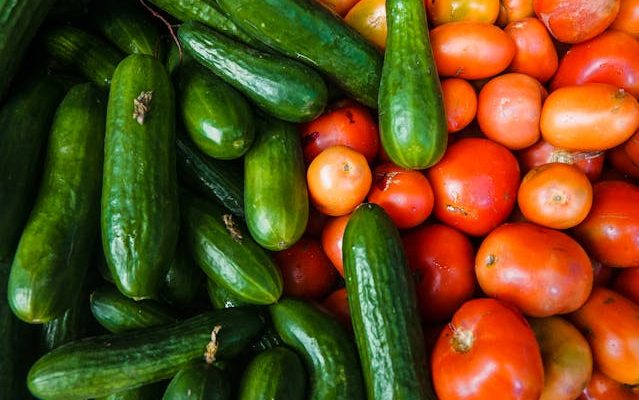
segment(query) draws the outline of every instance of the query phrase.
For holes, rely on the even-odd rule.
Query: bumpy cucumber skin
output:
[[[308,221],[309,208],[305,169],[300,136],[296,125],[270,118],[260,122],[257,140],[244,158],[245,190],[244,188],[246,222],[251,235],[261,246],[274,251],[283,250],[291,246],[300,239],[304,232]]]
[[[32,366],[27,379],[29,389],[36,397],[53,400],[73,400],[99,397],[159,381],[175,375],[183,366],[202,357],[211,337],[211,331],[219,324],[217,359],[228,359],[237,356],[263,328],[263,319],[253,310],[235,308],[209,312],[175,324],[121,333],[88,338],[73,342],[58,348],[42,357]]]
[[[430,381],[423,337],[412,278],[407,265],[398,230],[382,208],[374,204],[363,204],[356,209],[349,219],[343,238],[344,261],[346,285],[354,331],[369,399],[436,399]]]
[[[161,296],[167,303],[185,305],[191,303],[195,298],[198,293],[205,278],[201,270],[197,267],[187,251],[186,245],[182,244],[178,244],[175,255],[164,280],[164,284],[161,292]]]
[[[226,400],[230,399],[230,389],[227,380],[216,366],[209,365],[201,361],[184,368],[171,380],[162,398],[164,400]]]
[[[102,166],[105,114],[105,102],[103,93],[92,84],[82,84],[71,89],[58,108],[52,127],[42,181],[36,202],[21,237],[12,265],[8,288],[9,303],[16,316],[28,323],[44,323],[60,316],[70,307],[81,289],[98,232],[99,198]]]
[[[268,400],[272,399],[285,400],[303,400],[305,396],[306,376],[304,367],[298,355],[293,351],[283,347],[276,347],[258,354],[249,364],[243,374],[238,400]]]
[[[328,95],[326,86],[321,76],[311,68],[291,59],[255,50],[232,40],[200,24],[193,22],[185,22],[179,29],[178,36],[185,50],[198,62],[242,93],[268,114],[280,119],[293,122],[302,122],[311,120],[320,115],[326,105]]]
[[[107,117],[101,223],[103,250],[111,273],[119,290],[127,296],[137,299],[157,297],[176,248],[179,224],[176,163],[175,156],[175,124],[173,88],[168,74],[162,64],[151,56],[134,54],[129,56],[120,63],[114,75],[109,97]],[[152,92],[152,97],[142,124],[134,116],[134,103],[143,92]]]
[[[388,0],[386,4],[388,19],[388,35],[380,87],[379,103],[380,135],[383,148],[394,163],[404,168],[423,169],[432,166],[442,158],[447,146],[448,133],[440,83],[430,44],[423,0]]]
[[[284,342],[295,350],[303,357],[310,380],[308,398],[312,400],[334,399],[339,400],[354,400],[365,399],[365,392],[356,349],[350,337],[339,324],[332,317],[306,302],[301,300],[288,298],[270,306],[269,311],[275,328]]]

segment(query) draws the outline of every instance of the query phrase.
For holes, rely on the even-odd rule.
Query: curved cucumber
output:
[[[188,253],[186,246],[179,243],[175,255],[164,280],[164,284],[161,293],[161,297],[169,303],[174,303],[184,305],[191,303],[197,295],[202,283],[205,278],[200,270],[195,264]]]
[[[190,365],[179,371],[169,384],[162,398],[164,400],[225,400],[230,399],[230,389],[227,380],[216,366],[210,365],[200,361],[200,362]]]
[[[240,387],[239,400],[268,400],[272,399],[285,400],[305,400],[305,391],[306,379],[304,366],[296,353],[284,347],[277,347],[258,354],[248,365],[244,373]]]
[[[228,308],[239,307],[247,305],[247,303],[240,300],[235,296],[231,294],[228,290],[216,283],[211,279],[207,279],[207,292],[208,294],[214,309],[221,309]]]

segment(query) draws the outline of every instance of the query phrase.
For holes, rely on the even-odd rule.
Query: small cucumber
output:
[[[227,380],[216,366],[201,361],[186,367],[179,371],[169,384],[162,398],[164,400],[225,400],[230,399],[230,389]]]
[[[215,309],[220,309],[237,307],[241,307],[247,305],[247,303],[240,300],[235,296],[231,294],[228,290],[214,282],[213,280],[207,278],[207,292],[211,301],[211,303]]]
[[[299,357],[295,352],[283,347],[277,347],[258,354],[248,365],[244,373],[240,387],[239,400],[269,400],[273,399],[284,400],[305,400],[306,373],[303,365]]]
[[[186,245],[179,243],[175,255],[164,280],[164,284],[161,293],[161,297],[169,303],[174,304],[185,305],[191,303],[197,295],[202,283],[205,278],[201,271],[196,265],[188,253]]]

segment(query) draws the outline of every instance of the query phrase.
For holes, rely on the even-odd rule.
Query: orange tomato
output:
[[[510,23],[522,20],[525,18],[530,17],[535,15],[533,5],[533,0],[500,0],[500,9],[497,24],[503,27]]]
[[[477,109],[477,95],[473,87],[468,81],[458,78],[449,78],[441,81],[442,92],[445,111],[446,112],[448,133],[453,133],[461,130],[470,124],[475,117]]]
[[[499,14],[500,4],[500,0],[427,0],[426,2],[429,20],[435,27],[448,22],[465,21],[483,22],[491,24],[495,22]]]
[[[614,30],[623,31],[634,36],[634,37],[639,39],[639,0],[621,0],[620,9],[615,19],[611,25],[610,28]]]
[[[382,50],[385,49],[387,33],[386,11],[385,0],[361,0],[345,15],[345,22],[359,32],[365,38]]]
[[[635,98],[626,91],[607,84],[590,83],[578,86],[568,86],[557,89],[548,96],[542,108],[540,124],[543,139],[555,146],[571,150],[590,151],[605,150],[619,145],[626,141],[639,127],[639,104]]]
[[[577,400],[637,400],[639,397],[639,390],[618,382],[601,373],[598,369],[594,369],[590,380],[587,386],[584,390],[582,394]]]
[[[327,8],[340,16],[344,16],[359,0],[318,0],[320,4],[324,5]]]
[[[350,214],[347,215],[331,218],[324,226],[321,237],[322,245],[324,251],[342,277],[344,276],[342,252],[342,242],[345,229],[350,216]]]
[[[612,288],[620,294],[639,305],[639,267],[634,268],[628,268],[624,269],[618,274],[613,283]]]
[[[321,212],[327,215],[334,216],[344,215],[349,213],[364,200],[370,188],[372,180],[372,175],[366,159],[363,155],[348,147],[340,145],[330,147],[322,151],[311,163],[307,172],[307,181],[310,198],[314,206]]]
[[[509,67],[509,71],[522,73],[538,80],[539,82],[544,83],[550,79],[555,73],[558,67],[558,57],[557,52],[551,37],[543,24],[537,18],[529,17],[508,24],[503,30],[513,39],[516,46],[516,51],[513,59]]]

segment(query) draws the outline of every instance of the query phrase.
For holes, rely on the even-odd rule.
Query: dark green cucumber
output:
[[[239,400],[269,400],[273,399],[284,400],[305,400],[306,375],[304,367],[299,357],[295,352],[283,347],[277,347],[258,354],[249,364],[244,373],[240,387]]]
[[[416,303],[416,296],[411,275],[408,268],[398,230],[382,208],[374,204],[365,204],[358,207],[349,219],[343,238],[343,253],[348,301],[367,391],[368,399],[436,399],[430,381],[422,331]]]
[[[217,336],[218,344],[216,358],[229,359],[239,354],[263,328],[263,319],[253,310],[235,308],[209,312],[175,324],[122,333],[88,338],[65,345],[45,355],[34,364],[28,375],[28,387],[34,396],[50,400],[69,400],[99,397],[159,381],[173,376],[186,365],[202,357],[211,338],[211,333],[215,326],[222,326]]]
[[[270,304],[278,300],[282,292],[282,279],[280,271],[271,258],[250,236],[241,223],[230,218],[230,214],[226,214],[222,207],[188,195],[183,195],[181,204],[184,215],[184,233],[193,258],[209,278],[242,301],[252,304]]]
[[[255,135],[255,124],[253,112],[248,102],[239,92],[206,69],[194,63],[187,63],[180,68],[178,81],[179,107],[186,130],[192,140],[202,152],[211,157],[218,159],[226,160],[238,158],[245,154],[253,142]]]
[[[354,344],[349,336],[335,319],[305,301],[289,298],[281,301],[269,307],[274,326],[284,342],[302,355],[309,375],[310,385],[307,397],[312,400],[332,399],[337,400],[354,400],[365,399],[365,393],[356,349]]]
[[[99,199],[102,165],[105,116],[105,102],[103,92],[91,84],[82,84],[71,89],[65,97],[57,111],[52,125],[43,178],[35,204],[20,239],[12,265],[8,289],[9,303],[16,316],[28,323],[43,323],[59,317],[70,307],[81,289],[98,232]]]
[[[56,0],[10,0],[0,2],[0,99],[2,99],[3,95],[15,73],[16,73],[21,63],[29,44],[35,35],[41,23],[44,21],[45,17],[54,4]]]
[[[185,305],[191,303],[195,298],[205,278],[201,271],[195,264],[188,252],[186,245],[178,244],[175,255],[164,280],[164,284],[161,290],[161,296],[167,303]]]
[[[441,159],[446,149],[448,136],[446,117],[443,104],[441,87],[429,40],[429,35],[423,1],[419,0],[387,0],[386,6],[388,18],[388,35],[381,81],[379,101],[380,135],[383,148],[394,163],[405,168],[422,169],[432,166]]]
[[[240,300],[226,289],[213,281],[213,280],[207,278],[207,292],[211,301],[211,303],[215,309],[221,309],[228,308],[239,307],[247,305],[247,303]]]
[[[179,28],[178,35],[185,50],[198,62],[217,75],[223,80],[241,92],[267,113],[284,120],[295,122],[312,120],[322,112],[327,102],[327,88],[321,76],[309,67],[291,59],[255,50],[232,40],[200,24],[193,22],[186,22]]]
[[[179,371],[169,384],[162,398],[164,400],[225,400],[230,399],[230,388],[226,378],[216,366],[201,361],[186,367]]]
[[[179,177],[191,188],[210,200],[220,202],[232,214],[240,218],[244,218],[244,208],[243,173],[233,162],[213,159],[203,154],[191,140],[184,135],[178,134],[176,146],[177,160]]]
[[[279,335],[271,325],[267,325],[266,329],[262,333],[247,349],[247,354],[256,355],[260,353],[283,345],[283,341]]]
[[[105,144],[104,178],[102,192],[102,242],[106,260],[117,287],[124,295],[137,299],[157,297],[170,263],[175,253],[179,224],[175,148],[174,92],[168,73],[159,61],[148,55],[133,54],[124,59],[118,66],[114,74],[109,97]]]
[[[244,182],[245,212],[247,224],[250,233],[257,243],[270,250],[277,251],[288,248],[300,239],[306,228],[309,210],[305,168],[299,132],[295,125],[271,118],[260,121],[257,140],[244,159]]]
[[[50,125],[58,105],[64,94],[62,87],[52,78],[44,77],[36,77],[26,86],[18,90],[8,100],[0,110],[0,205],[0,262],[10,262],[29,214],[39,183],[43,150],[45,149],[50,129]]]
[[[57,26],[46,31],[43,39],[46,50],[53,58],[64,66],[75,70],[98,85],[105,88],[109,87],[115,69],[124,56],[121,52],[103,39],[77,28],[69,26]]]
[[[95,399],[98,400],[155,400],[160,399],[163,387],[161,383],[151,384],[137,388],[127,390],[119,392]]]
[[[299,0],[216,0],[219,5],[240,28],[272,48],[284,54],[313,66],[322,72],[353,98],[370,107],[377,108],[379,85],[383,61],[381,55],[376,48],[354,30],[347,26],[342,19],[329,11],[317,1]]]

